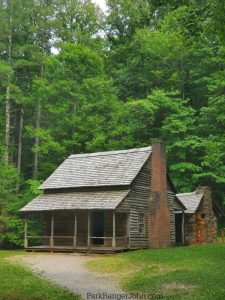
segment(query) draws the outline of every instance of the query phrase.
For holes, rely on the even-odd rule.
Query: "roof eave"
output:
[[[187,210],[187,206],[186,208],[185,206],[175,194],[175,197],[176,199],[183,208],[185,210]]]
[[[107,190],[119,189],[117,190],[129,189],[131,184],[129,183],[125,184],[115,185],[96,185],[94,186],[88,185],[73,187],[67,187],[69,186],[54,188],[56,187],[40,188],[40,187],[37,189],[44,191],[55,191],[59,192],[60,190],[65,191],[65,190],[70,191],[77,191],[94,190],[98,190],[102,189]]]

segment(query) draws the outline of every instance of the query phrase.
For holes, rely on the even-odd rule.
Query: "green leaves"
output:
[[[55,19],[54,21],[55,25],[54,27],[56,36],[62,41],[65,42],[76,43],[88,46],[92,45],[92,42],[95,38],[102,26],[102,21],[103,15],[92,2],[87,0],[83,1],[78,0],[70,1],[63,0],[59,0],[56,5],[57,7],[55,11]]]
[[[8,80],[8,78],[11,74],[12,76],[13,71],[11,67],[5,63],[1,61],[0,62],[0,78],[1,86],[4,86],[3,83],[7,84],[6,83]]]
[[[0,163],[0,183],[1,181],[0,190],[0,201],[3,202],[7,201],[8,195],[11,197],[10,195],[12,195],[14,194],[16,189],[16,185],[19,179],[19,177],[14,167],[9,165],[9,166],[3,164],[1,160]]]

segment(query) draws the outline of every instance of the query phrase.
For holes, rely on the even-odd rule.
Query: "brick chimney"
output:
[[[152,248],[167,247],[171,245],[170,238],[170,211],[169,202],[167,194],[167,181],[166,160],[166,156],[165,145],[162,141],[157,141],[152,144],[151,165],[151,195],[149,205],[149,247]]]

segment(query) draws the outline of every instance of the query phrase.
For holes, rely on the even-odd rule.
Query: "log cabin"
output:
[[[152,147],[137,148],[126,150],[71,155],[46,179],[40,187],[42,193],[20,210],[25,220],[25,229],[24,246],[27,251],[67,251],[109,253],[137,249],[167,247],[185,243],[185,214],[187,210],[187,206],[181,195],[177,193],[167,173],[165,144],[161,141],[153,142]],[[28,225],[35,216],[38,218],[39,235],[32,235],[32,231]]]

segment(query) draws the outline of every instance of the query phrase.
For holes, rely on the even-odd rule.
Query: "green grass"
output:
[[[164,299],[207,299],[220,300],[225,299],[225,244],[217,243],[206,245],[160,249],[154,249],[142,250],[110,256],[88,262],[87,266],[95,271],[112,273],[119,279],[122,288],[129,292],[152,293],[159,293],[163,295]]]
[[[65,289],[60,288],[48,281],[40,278],[32,273],[29,269],[19,264],[12,261],[11,257],[15,255],[24,254],[24,252],[20,251],[0,251],[0,299],[3,300],[68,300],[77,300],[81,298]]]

